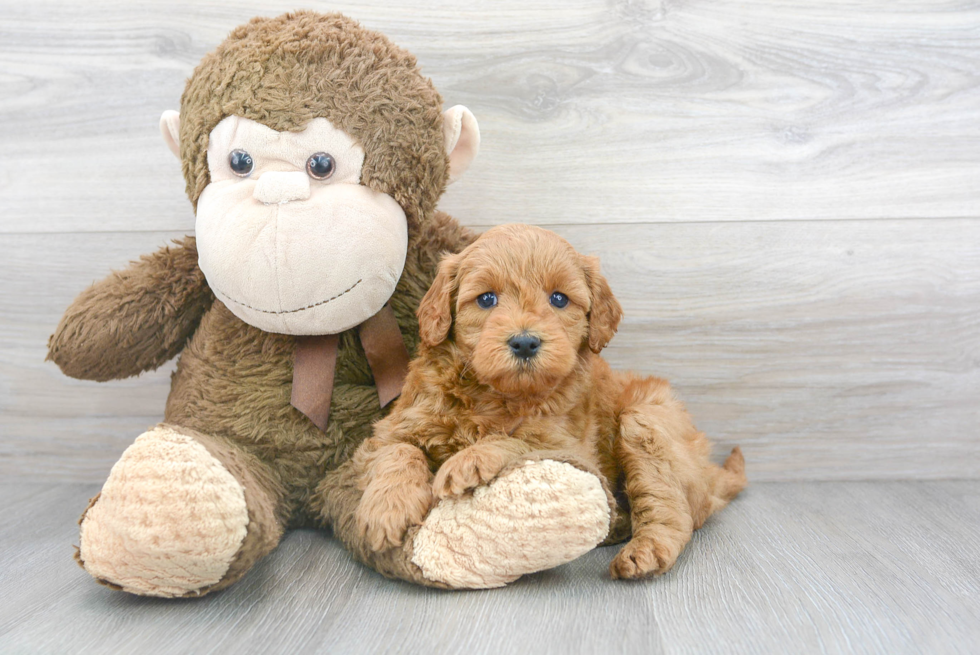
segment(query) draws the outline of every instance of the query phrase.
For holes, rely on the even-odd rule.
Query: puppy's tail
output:
[[[726,503],[738,495],[747,485],[747,479],[745,473],[745,461],[740,447],[736,446],[726,460],[722,467],[712,467],[714,475],[712,482],[712,495]]]

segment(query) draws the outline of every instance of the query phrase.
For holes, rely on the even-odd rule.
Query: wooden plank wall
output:
[[[980,3],[948,0],[752,0],[740,3],[555,0],[476,3],[369,0],[365,2],[306,3],[314,9],[344,11],[414,52],[447,101],[468,105],[480,119],[484,149],[466,177],[447,192],[442,207],[475,228],[516,220],[549,226],[601,260],[628,318],[607,354],[616,365],[664,375],[674,382],[701,426],[724,447],[742,443],[755,480],[977,478],[980,469]],[[159,113],[177,106],[184,81],[202,56],[249,16],[278,14],[295,4],[275,1],[101,0],[85,3],[1,0],[0,5],[0,476],[97,483],[131,439],[161,416],[170,367],[137,379],[100,385],[68,379],[43,359],[46,339],[70,299],[93,280],[194,227],[177,162],[159,141]]]

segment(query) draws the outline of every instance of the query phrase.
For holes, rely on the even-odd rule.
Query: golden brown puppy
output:
[[[721,468],[709,462],[710,446],[664,380],[614,372],[598,354],[613,336],[623,313],[594,257],[581,255],[554,233],[526,225],[505,225],[490,230],[462,252],[445,258],[418,311],[422,344],[401,396],[389,416],[375,424],[374,436],[363,443],[355,455],[364,493],[356,514],[359,528],[376,551],[399,545],[407,529],[422,522],[435,499],[461,495],[489,481],[514,460],[544,451],[558,459],[591,463],[627,500],[633,537],[610,564],[614,578],[636,578],[667,571],[703,521],[745,488],[744,461],[738,447]]]

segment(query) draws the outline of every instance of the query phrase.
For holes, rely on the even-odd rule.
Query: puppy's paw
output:
[[[610,574],[613,579],[637,579],[665,573],[674,565],[685,543],[682,539],[665,535],[664,537],[636,536],[622,548],[610,564]]]
[[[502,470],[509,460],[496,450],[479,446],[471,446],[457,453],[444,462],[437,473],[432,486],[435,496],[440,499],[458,496],[489,482]]]
[[[371,483],[365,491],[356,511],[355,516],[359,536],[373,551],[377,552],[402,546],[407,529],[415,525],[421,525],[433,502],[432,492],[429,485],[383,486]]]

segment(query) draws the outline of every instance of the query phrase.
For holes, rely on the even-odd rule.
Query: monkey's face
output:
[[[446,185],[461,176],[478,152],[480,137],[476,119],[460,104],[442,111],[442,98],[420,70],[414,57],[382,36],[341,15],[299,11],[272,18],[256,18],[238,28],[196,67],[181,97],[181,112],[164,111],[160,126],[166,144],[181,161],[189,198],[196,208],[199,263],[215,296],[242,320],[266,331],[299,335],[334,334],[352,327],[375,315],[391,297],[402,274],[412,236],[422,234]]]
[[[302,132],[279,132],[249,119],[232,116],[223,119],[210,134],[207,156],[210,181],[198,200],[196,228],[200,266],[215,294],[240,319],[265,331],[298,335],[337,333],[357,325],[378,312],[392,295],[405,263],[408,236],[405,212],[393,198],[360,184],[364,150],[347,134],[322,117],[311,120]]]

